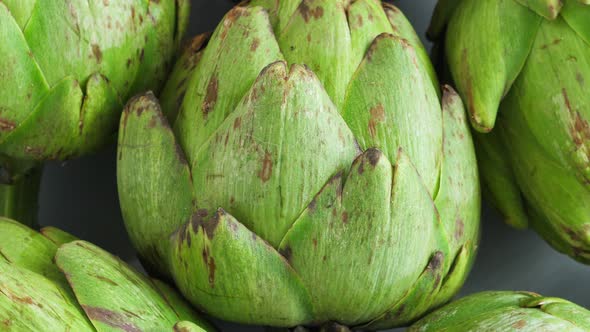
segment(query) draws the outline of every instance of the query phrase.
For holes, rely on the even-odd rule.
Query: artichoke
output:
[[[571,332],[578,331],[582,332],[590,330],[590,311],[575,304],[559,298],[546,297],[530,292],[519,292],[498,291],[494,292],[484,292],[468,296],[452,303],[430,314],[412,326],[408,332],[449,331],[460,331],[464,332],[477,331],[501,332],[508,331],[534,332],[541,331],[566,331]]]
[[[130,96],[143,91],[160,89],[169,71],[188,20],[189,0],[164,0],[160,1],[120,0],[87,1],[77,0],[5,0],[0,2],[0,56],[2,63],[0,71],[0,182],[13,185],[0,187],[0,211],[5,215],[23,218],[17,220],[31,224],[38,184],[37,171],[28,180],[29,170],[42,161],[55,159],[64,160],[91,152],[112,140],[124,104]]]
[[[87,242],[78,240],[71,235],[54,228],[45,228],[39,233],[12,220],[0,218],[0,330],[7,331],[158,331],[171,330],[176,324],[179,328],[194,322],[192,331],[216,331],[197,314],[175,290],[158,280],[146,278],[109,253]]]
[[[477,249],[480,209],[479,184],[473,145],[460,98],[448,86],[441,92],[424,48],[407,20],[397,8],[376,0],[319,0],[259,1],[242,2],[227,14],[212,35],[198,35],[180,57],[159,100],[149,93],[135,97],[126,107],[120,123],[117,173],[120,200],[127,231],[148,271],[173,279],[183,294],[197,307],[224,320],[277,327],[338,323],[344,326],[373,329],[407,324],[452,297],[465,279]]]
[[[584,263],[590,263],[590,126],[590,96],[587,92],[590,81],[590,8],[587,1],[565,0],[524,1],[520,0],[439,1],[429,35],[438,41],[438,48],[445,56],[444,62],[466,103],[475,129],[484,133],[496,127],[490,134],[475,134],[476,147],[484,186],[509,223],[517,228],[526,228],[529,223],[556,249]]]

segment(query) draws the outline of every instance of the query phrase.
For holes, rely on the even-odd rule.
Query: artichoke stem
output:
[[[18,221],[32,228],[38,228],[37,218],[38,210],[38,198],[42,171],[40,167],[36,167],[25,174],[15,179],[9,184],[0,184],[0,216],[10,218]]]

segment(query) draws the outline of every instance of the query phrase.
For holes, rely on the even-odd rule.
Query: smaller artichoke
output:
[[[175,329],[182,331],[214,331],[172,288],[157,280],[147,278],[107,252],[87,242],[78,240],[71,235],[54,228],[45,228],[40,233],[12,220],[0,218],[0,331],[159,331]]]
[[[416,323],[408,330],[412,332],[447,331],[460,331],[464,332],[475,331],[503,331],[586,331],[590,330],[590,311],[566,300],[558,298],[546,297],[530,292],[491,291],[475,294],[456,301],[432,313]]]
[[[0,203],[0,215],[12,218],[28,225],[35,224],[36,200],[39,184],[38,167],[46,160],[64,160],[91,153],[113,140],[122,106],[131,95],[148,90],[159,91],[168,73],[188,22],[189,0],[168,0],[154,1],[132,0],[89,1],[83,0],[2,0],[0,4],[0,113]]]
[[[590,264],[590,98],[588,91],[590,79],[590,0],[439,0],[429,34],[436,42],[435,55],[439,55],[439,70],[453,80],[466,105],[474,128],[480,132],[474,138],[482,181],[489,200],[497,206],[509,224],[518,228],[532,227],[556,249],[585,264]]]

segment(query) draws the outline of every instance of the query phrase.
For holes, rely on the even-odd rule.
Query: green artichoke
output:
[[[146,278],[109,253],[87,242],[78,240],[71,235],[54,228],[45,228],[39,233],[12,220],[0,218],[0,330],[7,331],[158,331],[171,330],[176,324],[179,328],[190,323],[180,321],[188,320],[196,323],[191,331],[216,331],[197,314],[176,291],[158,280]]]
[[[578,331],[582,332],[590,330],[590,311],[571,302],[558,298],[544,297],[535,293],[499,291],[500,292],[484,292],[468,296],[452,303],[430,314],[412,326],[408,332],[420,332],[459,331],[464,332],[477,331],[500,332],[517,331],[526,332],[549,331],[571,332]]]
[[[94,151],[113,138],[123,105],[134,94],[149,90],[159,91],[170,69],[188,20],[189,0],[130,1],[114,0],[93,1],[77,0],[2,0],[0,4],[0,60],[0,123],[0,182],[14,186],[0,187],[0,208],[4,215],[23,217],[18,220],[27,222],[31,219],[21,205],[35,212],[34,204],[17,201],[15,197],[36,196],[35,183],[31,189],[23,178],[30,168],[45,160],[71,158]]]
[[[120,199],[127,230],[148,271],[172,278],[192,304],[217,317],[236,322],[282,327],[338,322],[342,325],[372,329],[406,324],[451,298],[461,286],[471,266],[477,245],[480,210],[479,184],[473,146],[461,99],[447,86],[440,101],[439,87],[424,49],[408,21],[397,8],[376,0],[338,1],[329,0],[247,1],[229,11],[213,34],[196,37],[178,61],[159,101],[150,93],[131,99],[121,119],[118,156],[118,182]]]
[[[439,2],[430,31],[431,37],[437,40],[440,53],[444,52],[447,68],[467,104],[473,126],[482,133],[497,127],[491,134],[475,134],[476,147],[484,186],[509,223],[523,229],[530,223],[555,248],[584,263],[590,263],[590,124],[590,96],[587,92],[590,81],[590,8],[588,1],[560,0],[517,1],[513,0],[448,0]]]

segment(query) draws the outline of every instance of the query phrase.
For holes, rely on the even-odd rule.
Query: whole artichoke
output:
[[[198,36],[179,60],[163,92],[161,104],[149,93],[131,100],[121,119],[119,139],[118,184],[123,215],[131,238],[148,270],[173,278],[185,296],[198,307],[215,316],[236,322],[274,326],[319,325],[332,321],[345,325],[371,329],[405,324],[450,299],[461,286],[471,266],[477,245],[480,209],[479,187],[474,151],[460,98],[446,86],[440,105],[438,84],[427,56],[411,25],[397,8],[377,0],[337,1],[332,0],[246,1],[229,12],[211,36]]]
[[[590,8],[587,1],[565,0],[522,1],[510,0],[462,0],[458,1],[439,1],[430,32],[431,36],[439,41],[439,49],[444,51],[446,64],[468,107],[474,127],[483,132],[496,128],[491,134],[477,134],[475,139],[482,179],[493,201],[501,210],[509,223],[523,229],[529,222],[552,246],[584,263],[590,263],[590,125],[590,95],[587,90],[590,83]]]
[[[188,20],[189,0],[144,1],[140,0],[108,0],[96,1],[74,0],[5,0],[0,2],[0,60],[0,159],[0,182],[15,185],[0,188],[0,211],[6,215],[31,219],[20,206],[17,197],[36,195],[35,184],[29,185],[21,178],[39,162],[52,159],[69,159],[97,149],[112,138],[123,106],[130,96],[148,90],[158,91],[167,76]],[[24,203],[30,211],[35,211],[34,204]]]
[[[215,331],[213,327],[199,317],[180,295],[167,285],[155,279],[149,279],[137,272],[115,257],[99,248],[55,228],[45,228],[39,233],[12,220],[0,218],[0,330],[5,331],[158,331],[171,330],[175,325],[179,328],[190,324],[182,320],[194,321],[193,329],[183,331]]]
[[[481,331],[494,332],[517,331],[526,332],[549,331],[572,332],[577,331],[582,332],[590,330],[590,312],[584,308],[563,299],[547,297],[528,292],[517,292],[500,291],[496,292],[484,292],[468,296],[452,303],[430,314],[416,323],[410,328],[408,332],[429,332],[448,331],[477,332]]]

